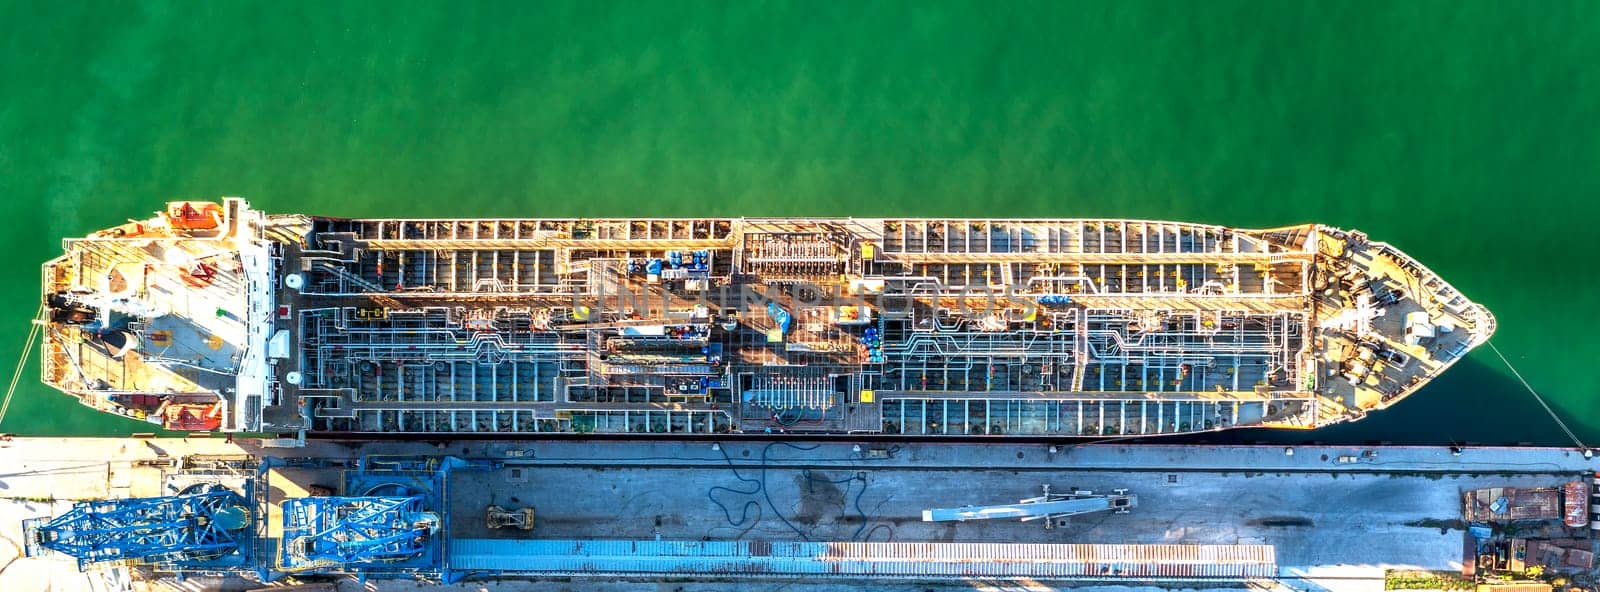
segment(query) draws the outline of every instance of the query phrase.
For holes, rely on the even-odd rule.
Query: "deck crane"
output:
[[[172,568],[201,568],[225,563],[230,557],[237,558],[246,548],[252,532],[253,516],[247,500],[234,490],[218,484],[196,484],[173,496],[99,500],[78,503],[66,513],[53,519],[39,518],[24,522],[26,555],[36,556],[50,550],[77,558],[80,570],[91,564],[114,561],[132,561]]]

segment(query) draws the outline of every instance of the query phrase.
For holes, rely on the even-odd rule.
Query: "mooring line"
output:
[[[12,378],[2,401],[0,399],[0,423],[3,423],[24,369],[26,361],[42,333],[43,327],[34,321],[41,319],[44,313],[43,304],[30,321],[30,331],[17,361]]]
[[[1488,346],[1502,361],[1524,387],[1536,400],[1556,423],[1574,443],[1576,447],[1587,454],[1590,450],[1544,400],[1540,394],[1534,389],[1509,360],[1493,343],[1489,341]]]

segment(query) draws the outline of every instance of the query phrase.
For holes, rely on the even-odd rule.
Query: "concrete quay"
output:
[[[1069,582],[1076,589],[1272,588],[1377,592],[1387,570],[1460,570],[1462,562],[1461,490],[1495,486],[1548,486],[1595,471],[1595,462],[1572,449],[1547,448],[1326,447],[1059,445],[992,443],[705,442],[527,441],[311,443],[305,448],[261,448],[254,441],[210,439],[22,439],[0,444],[0,590],[113,590],[118,577],[79,574],[71,560],[53,557],[13,558],[21,542],[21,519],[61,513],[70,500],[160,495],[172,460],[195,455],[343,459],[382,455],[445,456],[499,461],[495,470],[453,472],[448,505],[451,538],[476,539],[686,541],[1032,543],[1224,545],[1270,545],[1276,553],[1277,580],[1250,583],[1143,583]],[[1047,530],[1041,523],[1004,520],[945,523],[921,522],[923,509],[1013,502],[1039,494],[1044,484],[1101,491],[1125,488],[1140,499],[1128,514],[1094,514],[1069,518]],[[693,590],[749,589],[751,582],[687,575],[666,579],[515,578],[465,582],[447,588],[463,590],[674,589]],[[871,582],[871,589],[1049,589],[1067,582],[980,579]],[[536,507],[537,526],[532,532],[489,530],[481,519],[487,505]],[[242,590],[261,585],[239,578],[191,578],[185,581],[134,582],[129,587],[180,590]],[[269,485],[279,498],[314,484],[337,482],[340,468],[280,473]],[[849,579],[761,579],[758,585],[808,590],[862,589]],[[414,581],[345,579],[339,590],[418,590]]]

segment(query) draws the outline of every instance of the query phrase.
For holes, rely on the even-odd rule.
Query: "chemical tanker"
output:
[[[43,265],[42,380],[89,406],[183,431],[248,433],[302,442],[307,434],[632,434],[670,438],[694,435],[792,433],[925,437],[1062,437],[1153,436],[1247,427],[1306,429],[1358,419],[1415,392],[1493,334],[1494,317],[1414,259],[1361,233],[1312,224],[1257,230],[1159,221],[1100,219],[743,218],[735,219],[349,219],[258,212],[239,198],[217,202],[174,202],[154,216],[63,242],[65,254]]]

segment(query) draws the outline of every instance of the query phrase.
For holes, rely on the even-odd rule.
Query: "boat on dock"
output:
[[[1092,437],[1155,436],[1249,427],[1306,429],[1355,420],[1412,394],[1493,335],[1494,316],[1411,257],[1364,234],[1316,224],[1257,230],[1150,220],[839,218],[635,219],[348,219],[260,212],[236,197],[217,202],[175,202],[154,216],[63,242],[65,254],[43,265],[43,381],[89,406],[185,431],[242,432],[302,440],[309,434],[635,434],[654,437],[786,433],[927,437]]]

